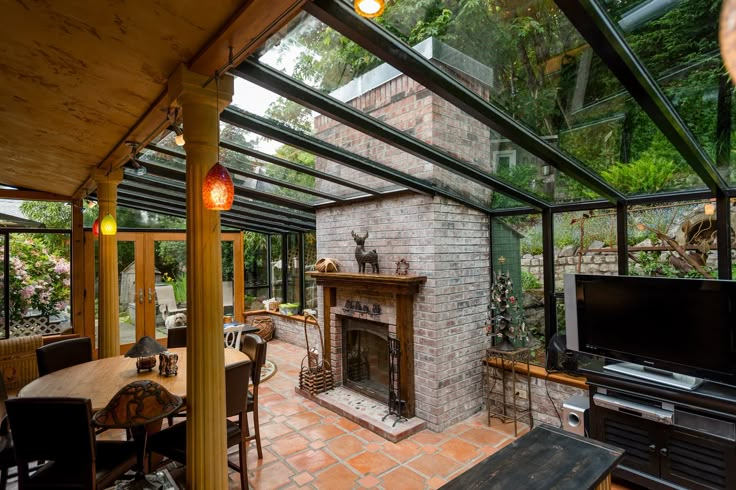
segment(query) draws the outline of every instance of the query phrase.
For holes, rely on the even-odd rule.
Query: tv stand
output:
[[[597,366],[584,368],[590,393],[589,432],[590,437],[625,449],[624,459],[614,471],[613,476],[652,489],[677,489],[704,490],[736,488],[736,387],[707,382],[692,390],[658,383],[648,378],[634,377]]]
[[[604,370],[618,373],[673,387],[688,390],[695,390],[703,383],[703,379],[648,367],[632,363],[622,362],[623,363],[608,364],[603,367]]]

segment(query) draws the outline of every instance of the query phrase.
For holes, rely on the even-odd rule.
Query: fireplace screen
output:
[[[343,336],[343,357],[344,385],[366,395],[386,403],[389,390],[389,357],[387,336],[388,328],[386,324],[351,318],[342,318]]]

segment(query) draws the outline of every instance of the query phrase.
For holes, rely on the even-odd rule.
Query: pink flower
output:
[[[509,302],[512,304],[515,304],[516,303],[516,299],[515,296],[510,296],[509,298]]]

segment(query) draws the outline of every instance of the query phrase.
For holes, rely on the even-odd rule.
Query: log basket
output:
[[[309,313],[304,316],[304,332],[307,350],[307,354],[302,360],[299,378],[299,389],[307,392],[312,395],[319,394],[334,388],[334,376],[330,363],[324,358],[325,346],[321,328],[315,317]],[[316,329],[318,335],[320,346],[319,352],[316,347],[310,346],[309,335],[309,328]],[[308,319],[312,319],[315,323],[309,323]]]

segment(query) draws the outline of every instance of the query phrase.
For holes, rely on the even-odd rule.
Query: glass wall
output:
[[[301,277],[302,273],[300,257],[301,253],[300,246],[300,236],[296,233],[291,233],[286,235],[287,243],[287,262],[286,260],[287,274],[286,303],[282,303],[282,310],[288,314],[296,313],[300,313],[302,308],[302,302]]]
[[[316,236],[316,232],[303,233],[304,247],[304,263],[305,271],[315,271],[314,266],[317,260]],[[304,280],[305,286],[305,292],[304,309],[311,309],[317,312],[317,306],[318,302],[317,295],[317,285],[315,279],[305,274]]]
[[[283,240],[282,235],[275,234],[270,236],[271,255],[270,259],[271,281],[271,285],[272,297],[273,297],[280,301],[284,299],[284,276],[283,271],[284,265],[282,260],[283,254]]]
[[[268,245],[269,236],[264,234],[252,232],[244,232],[244,253],[245,275],[245,310],[259,310],[264,308],[263,301],[271,297],[269,285],[269,268]]]

